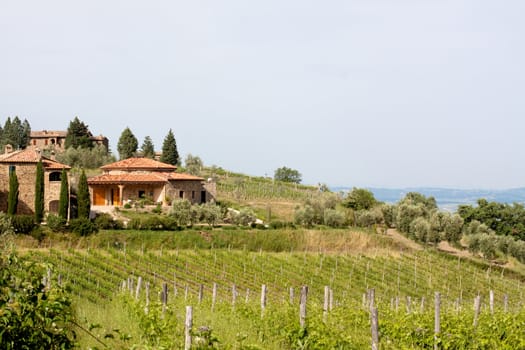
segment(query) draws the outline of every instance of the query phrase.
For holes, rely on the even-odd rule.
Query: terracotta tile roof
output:
[[[161,174],[156,173],[144,174],[130,173],[128,174],[104,174],[92,177],[88,179],[88,184],[92,185],[99,184],[134,184],[155,183],[159,184],[166,183],[168,176]]]
[[[32,163],[36,164],[41,158],[45,169],[70,169],[69,166],[50,159],[46,157],[41,156],[40,153],[33,149],[26,149],[4,154],[0,156],[0,163],[6,163],[10,164],[17,163]]]
[[[160,162],[149,158],[143,158],[133,157],[102,166],[101,169],[106,170],[145,170],[168,171],[176,171],[177,167],[169,164]]]
[[[66,137],[67,135],[67,131],[55,131],[43,130],[41,131],[31,131],[30,136],[30,138],[49,137]]]
[[[71,169],[71,167],[65,164],[60,163],[43,157],[42,159],[43,167],[48,170],[51,169]]]
[[[104,174],[92,177],[88,179],[88,184],[116,184],[161,183],[165,183],[168,181],[203,181],[203,178],[183,173],[155,173],[153,172],[148,174],[133,173],[121,174]]]
[[[187,180],[204,181],[204,178],[184,173],[171,173],[169,179],[172,180]]]

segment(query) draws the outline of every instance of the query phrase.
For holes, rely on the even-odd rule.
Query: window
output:
[[[138,193],[138,198],[145,198],[145,191],[143,190],[139,190]]]
[[[36,139],[33,139],[32,142],[33,145],[36,145],[37,143]]]
[[[52,182],[61,181],[61,172],[53,172],[49,174],[49,181]]]
[[[179,198],[184,198],[184,191],[179,191]]]
[[[10,165],[9,168],[9,174],[10,174],[16,171],[16,166],[12,165]]]
[[[45,139],[45,145],[48,145],[48,139]]]
[[[195,191],[192,191],[192,196],[191,194],[193,200],[194,198],[195,200]]]

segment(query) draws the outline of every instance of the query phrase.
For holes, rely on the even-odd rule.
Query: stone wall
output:
[[[203,182],[198,180],[188,180],[182,181],[178,181],[170,181],[169,186],[168,184],[166,190],[166,194],[171,200],[180,199],[186,199],[193,204],[198,204],[202,203],[202,192],[205,191],[205,203],[215,198],[215,195],[209,192]]]
[[[27,214],[29,215],[34,213],[34,206],[36,174],[36,164],[30,163],[32,164],[10,164],[15,166],[15,170],[19,184],[19,192],[17,212],[19,214]],[[44,175],[44,209],[47,213],[49,210],[49,203],[54,200],[59,200],[60,192],[60,181],[49,181],[49,176],[51,172],[45,170]],[[9,164],[2,164],[0,167],[0,177],[2,180],[0,183],[0,211],[6,212],[9,188]]]
[[[19,184],[19,192],[17,212],[19,214],[34,214],[34,208],[35,183],[36,177],[36,164],[10,164],[15,166],[15,170]],[[4,199],[0,204],[0,210],[5,212],[7,209],[7,201],[9,189],[9,164],[2,164],[0,167],[0,177],[7,180],[1,182],[2,187],[0,190],[5,193]]]

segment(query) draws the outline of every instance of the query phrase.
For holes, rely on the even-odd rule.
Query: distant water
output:
[[[458,189],[434,188],[412,188],[398,189],[376,188],[368,188],[374,195],[377,200],[388,203],[396,203],[401,199],[409,192],[417,192],[427,196],[433,196],[441,209],[449,211],[455,211],[459,205],[466,204],[476,204],[478,199],[483,198],[488,201],[492,201],[504,203],[516,203],[525,204],[525,188],[521,188],[500,190],[470,189],[466,190]],[[335,187],[330,190],[337,192],[343,191],[346,192],[353,188],[347,187]]]

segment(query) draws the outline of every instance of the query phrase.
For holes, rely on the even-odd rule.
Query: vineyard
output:
[[[523,348],[525,344],[525,312],[523,308],[523,277],[501,267],[485,265],[431,251],[385,255],[345,253],[332,254],[305,252],[271,252],[222,249],[192,249],[145,252],[120,246],[85,250],[65,249],[43,249],[29,251],[32,259],[54,265],[53,282],[66,284],[78,303],[78,318],[86,332],[79,331],[82,347],[158,349],[184,348],[187,305],[193,307],[193,348],[262,349],[356,349],[371,348],[370,289],[376,297],[372,300],[378,311],[379,349],[432,348],[435,344],[442,348],[463,349],[467,348],[482,349]],[[435,292],[440,292],[441,331],[435,335]],[[308,287],[304,324],[300,324],[300,295],[303,285]],[[480,307],[475,310],[475,299]]]

